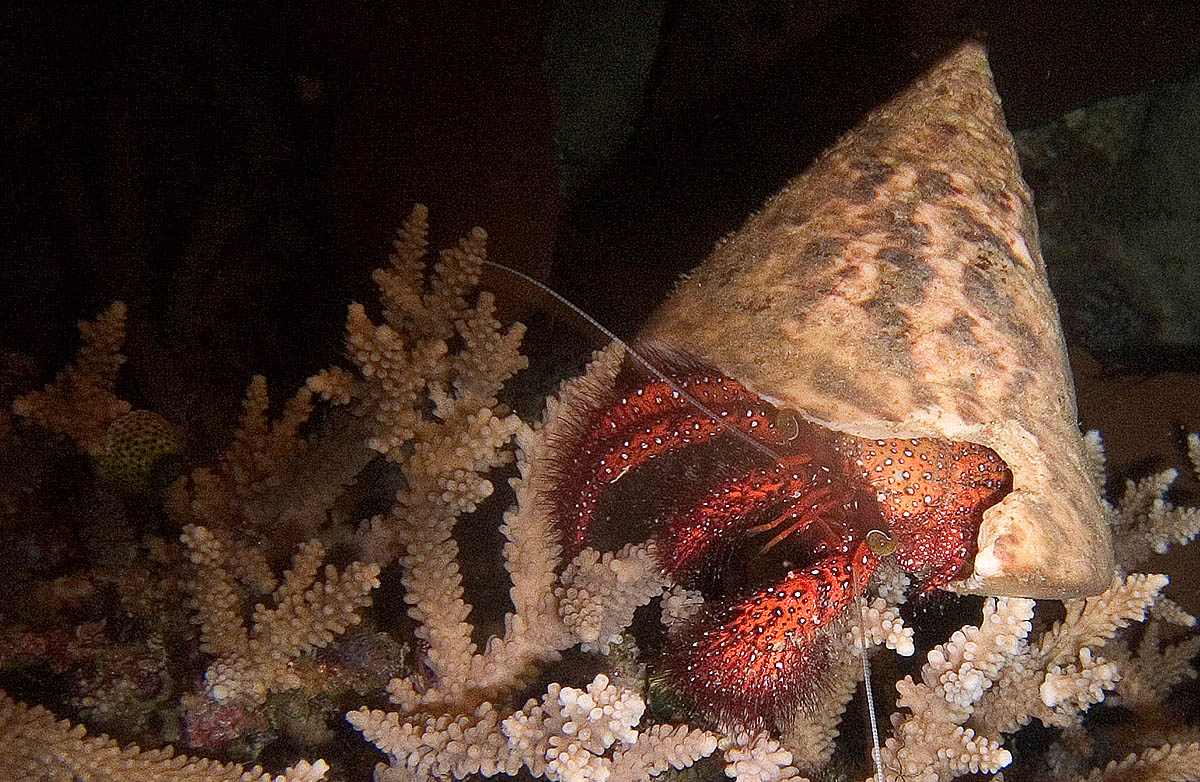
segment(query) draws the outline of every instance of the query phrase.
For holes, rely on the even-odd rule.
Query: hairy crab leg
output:
[[[680,634],[692,640],[669,647],[664,656],[663,675],[670,686],[704,715],[725,726],[766,726],[779,724],[807,702],[830,662],[824,631],[860,593],[888,550],[873,539],[861,541],[852,552],[828,556],[807,569],[791,572],[782,581],[735,601],[725,601],[704,609]]]
[[[796,532],[804,530],[816,522],[822,527],[826,534],[832,536],[832,531],[823,520],[823,512],[828,512],[832,506],[822,502],[829,494],[828,488],[823,487],[803,497],[807,505],[792,508],[770,521],[748,528],[747,533],[752,534],[774,530],[780,526],[784,527],[759,548],[759,553],[763,554]]]
[[[769,446],[787,442],[775,431],[773,407],[746,391],[741,385],[717,375],[707,374],[677,382],[717,417],[701,412],[666,383],[656,381],[625,394],[582,428],[577,436],[555,446],[561,454],[556,460],[553,501],[570,557],[583,548],[603,489],[628,473],[655,458],[720,435],[730,429],[738,430]]]

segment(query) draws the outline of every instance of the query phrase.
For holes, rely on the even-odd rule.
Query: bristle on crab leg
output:
[[[867,582],[881,561],[881,555],[864,540],[852,553],[828,556],[810,568],[792,572],[779,583],[757,591],[740,600],[723,602],[704,610],[684,632],[683,637],[693,639],[668,650],[664,662],[664,675],[668,685],[706,716],[725,726],[778,726],[817,693],[830,662],[826,628],[838,618]]]

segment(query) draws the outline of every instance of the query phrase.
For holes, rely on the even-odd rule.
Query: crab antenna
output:
[[[882,758],[881,744],[872,685],[871,667],[867,651],[866,636],[865,600],[861,592],[856,595],[856,603],[859,609],[862,644],[860,655],[864,677],[864,687],[865,701],[872,741],[872,760],[875,782],[885,782]]]
[[[516,269],[494,261],[483,259],[483,265],[508,273],[547,295],[582,319],[605,337],[621,346],[628,356],[632,358],[654,377],[668,385],[678,396],[715,421],[727,432],[753,447],[773,460],[778,461],[780,454],[765,443],[754,439],[741,430],[725,422],[724,418],[687,392],[683,386],[656,367],[629,344],[569,300],[542,282]]]

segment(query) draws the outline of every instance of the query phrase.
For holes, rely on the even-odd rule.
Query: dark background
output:
[[[712,2],[691,3],[240,3],[37,4],[0,11],[0,163],[4,219],[0,231],[0,348],[33,358],[35,381],[43,383],[74,349],[77,323],[119,297],[130,304],[129,364],[122,378],[124,395],[185,425],[193,442],[224,442],[249,375],[264,372],[282,394],[339,355],[346,302],[375,300],[368,273],[385,259],[393,231],[416,200],[430,205],[435,247],[444,246],[477,223],[489,229],[491,258],[540,276],[620,333],[629,334],[682,273],[807,161],[966,34],[985,39],[1011,127],[1039,125],[1099,97],[1146,89],[1200,65],[1200,13],[1193,2]]]

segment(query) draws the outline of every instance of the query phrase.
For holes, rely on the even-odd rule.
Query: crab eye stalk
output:
[[[774,424],[782,439],[789,442],[794,440],[799,436],[801,427],[799,417],[796,413],[786,410],[779,410],[775,419]]]
[[[891,556],[897,551],[898,547],[896,540],[883,531],[877,529],[869,531],[865,540],[868,549],[875,555],[881,557]]]

